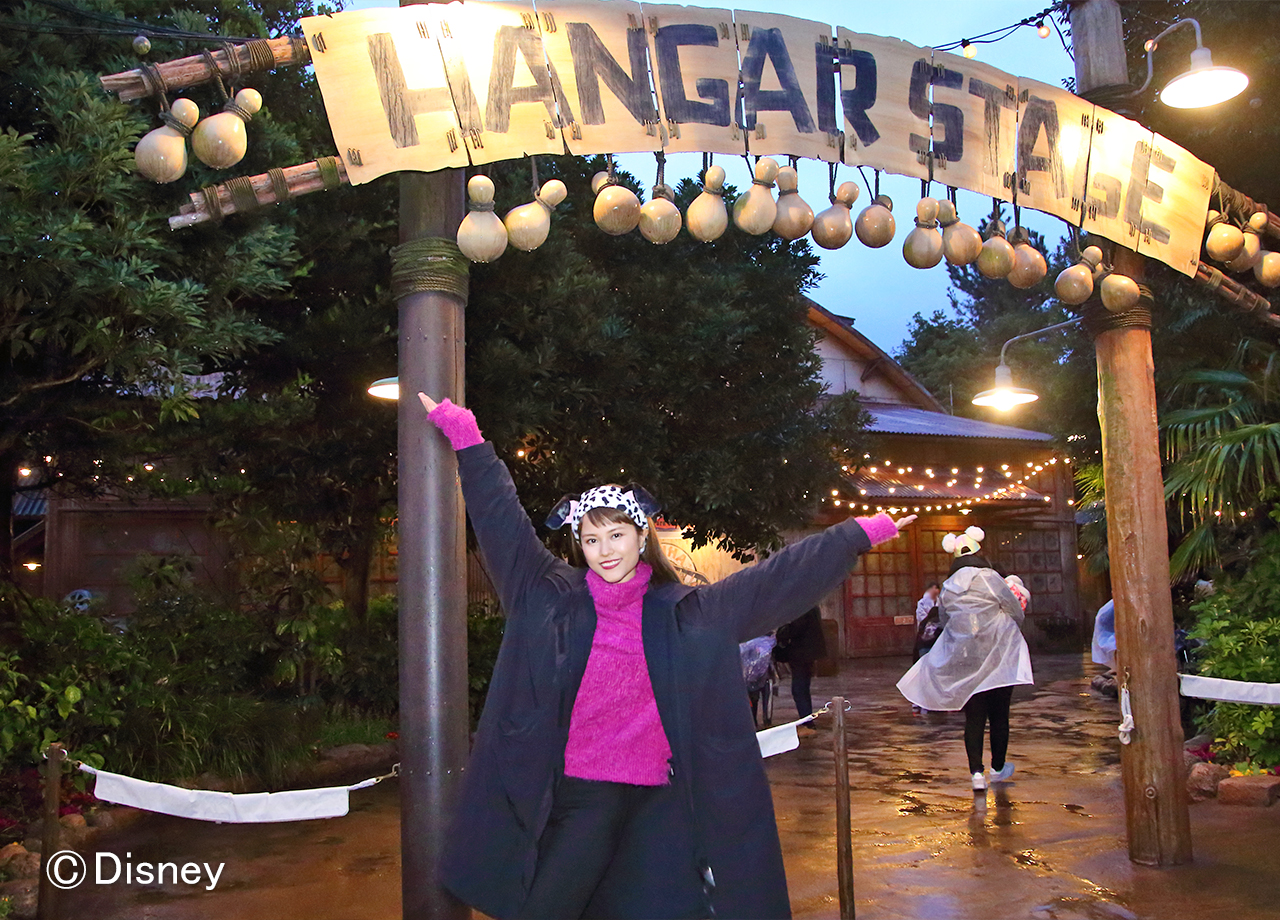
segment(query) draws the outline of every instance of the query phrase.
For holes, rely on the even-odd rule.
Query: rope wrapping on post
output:
[[[324,190],[329,191],[341,186],[341,179],[338,168],[338,161],[336,157],[330,156],[316,159],[317,168],[319,172]]]
[[[399,300],[410,294],[428,291],[438,291],[453,295],[465,305],[468,301],[470,261],[461,253],[455,240],[443,238],[425,238],[410,241],[392,249],[392,288],[395,298]]]
[[[1154,301],[1151,289],[1144,285],[1139,285],[1139,305],[1131,310],[1120,312],[1109,311],[1102,304],[1100,296],[1096,294],[1080,307],[1083,324],[1091,336],[1095,338],[1102,333],[1110,330],[1129,328],[1141,328],[1150,329],[1152,325],[1152,311]]]
[[[237,213],[244,213],[259,208],[260,204],[258,200],[249,177],[240,176],[227,181],[225,185],[230,194]]]

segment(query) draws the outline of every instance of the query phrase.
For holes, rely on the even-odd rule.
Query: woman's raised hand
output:
[[[437,407],[438,403],[422,392],[418,392],[418,396],[421,402],[428,413],[432,412]]]
[[[900,532],[906,527],[913,523],[916,519],[917,515],[913,514],[894,520],[895,525]]]

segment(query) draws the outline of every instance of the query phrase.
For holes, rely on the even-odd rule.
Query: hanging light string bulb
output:
[[[1063,34],[1055,16],[1067,16],[1071,0],[1059,0],[1044,9],[1007,26],[955,41],[935,46],[935,50],[944,51],[959,51],[968,59],[976,56],[978,44],[991,44],[1008,38],[1024,27],[1034,27],[1041,38],[1048,38],[1051,34],[1049,22],[1058,34],[1059,39],[1067,53],[1074,59],[1072,51]]]

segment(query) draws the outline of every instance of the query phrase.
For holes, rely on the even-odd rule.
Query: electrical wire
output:
[[[967,45],[995,43],[1009,37],[1022,27],[1036,25],[1047,18],[1052,20],[1053,14],[1065,12],[1069,6],[1068,0],[1058,0],[1039,12],[1024,18],[1016,23],[956,41],[934,46],[935,50],[950,51],[958,49]]]
[[[28,0],[34,4],[88,21],[82,25],[72,23],[19,21],[10,19],[0,20],[0,27],[30,32],[72,35],[136,35],[180,41],[221,41],[246,42],[262,36],[230,36],[189,31],[91,11],[57,0]]]

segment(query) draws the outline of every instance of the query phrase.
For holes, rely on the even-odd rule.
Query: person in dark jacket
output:
[[[811,683],[815,661],[826,656],[827,652],[820,610],[816,605],[797,618],[778,629],[775,659],[786,663],[791,669],[791,687],[793,700],[799,717],[812,715]]]
[[[697,588],[681,585],[662,561],[650,517],[657,509],[642,489],[604,486],[561,500],[547,524],[571,527],[587,568],[570,566],[544,548],[520,503],[509,473],[466,409],[418,396],[456,451],[462,492],[480,549],[506,615],[505,632],[440,865],[439,879],[457,898],[495,918],[688,918],[786,918],[791,912],[770,792],[757,746],[737,646],[794,618],[841,582],[859,556],[915,519],[851,518],[716,583]]]

